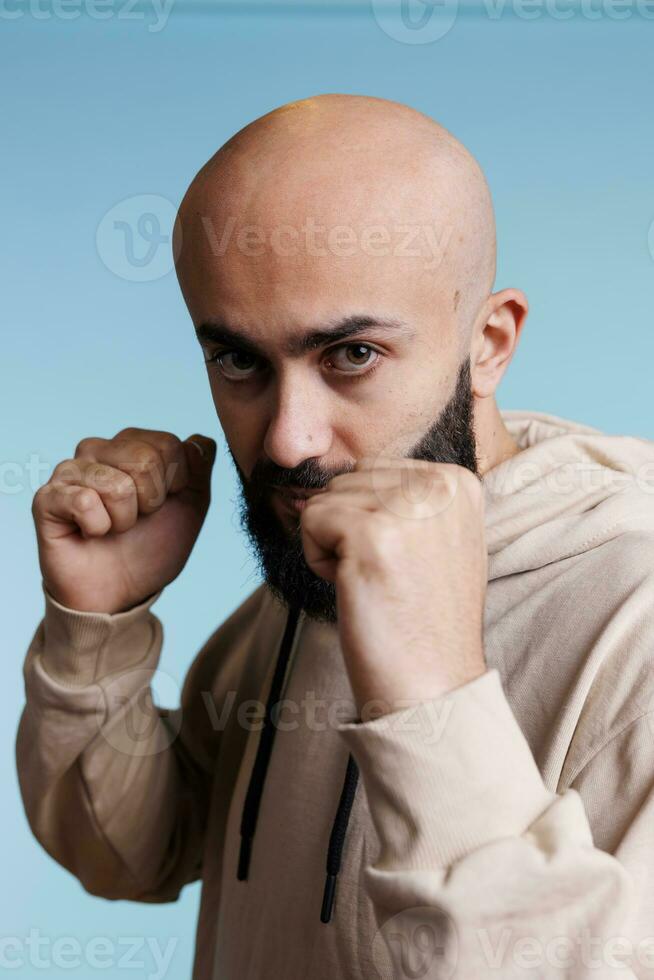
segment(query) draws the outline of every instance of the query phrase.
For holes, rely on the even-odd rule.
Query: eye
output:
[[[230,380],[240,380],[250,378],[256,371],[259,366],[259,358],[255,355],[245,351],[235,349],[219,351],[205,359],[206,363],[217,366],[223,375]]]
[[[372,365],[376,363],[380,356],[378,351],[366,344],[360,343],[350,343],[341,345],[329,352],[327,364],[344,373],[364,373],[364,369],[371,369]]]

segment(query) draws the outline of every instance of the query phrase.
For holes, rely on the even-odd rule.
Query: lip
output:
[[[290,486],[279,486],[271,485],[271,489],[284,496],[303,499],[325,491],[321,489],[309,489],[297,488]]]
[[[301,512],[305,507],[307,499],[312,496],[323,491],[319,490],[315,490],[297,491],[287,487],[282,488],[273,486],[272,490],[278,497],[283,505],[297,513]]]
[[[285,497],[282,494],[282,503],[296,513],[301,513],[306,505],[307,498],[295,497]]]

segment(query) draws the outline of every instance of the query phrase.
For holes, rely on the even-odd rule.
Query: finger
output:
[[[369,483],[360,483],[353,486],[346,484],[331,488],[324,493],[317,494],[309,498],[305,507],[309,505],[313,507],[332,507],[335,503],[339,506],[350,506],[364,510],[373,510],[378,508],[383,499],[383,490]],[[392,484],[393,488],[397,481]]]
[[[372,485],[381,491],[389,489],[396,484],[408,499],[422,499],[426,493],[435,492],[439,487],[446,491],[449,496],[453,496],[460,481],[470,475],[470,471],[456,464],[444,463],[404,458],[386,457],[361,457],[356,464],[362,469],[355,469],[354,474],[361,480],[370,479]]]
[[[187,486],[189,475],[186,454],[181,440],[173,433],[166,431],[129,427],[116,434],[115,439],[134,439],[152,445],[160,454],[163,460],[166,490],[172,493],[177,492]]]
[[[395,486],[400,482],[401,468],[393,468],[377,469],[372,468],[359,471],[353,471],[335,476],[327,483],[328,492],[336,491],[341,492],[365,488]]]
[[[135,524],[138,517],[138,499],[136,487],[132,478],[121,470],[83,457],[58,464],[53,473],[53,483],[64,485],[77,485],[91,488],[98,493],[111,520],[111,527],[117,534],[129,529]]]
[[[91,488],[70,484],[58,484],[48,483],[39,489],[35,495],[32,508],[38,535],[45,540],[55,540],[78,529],[86,537],[103,537],[111,528],[111,519],[98,493]]]
[[[445,482],[449,478],[441,468],[432,463],[421,466],[395,465],[387,467],[376,466],[337,475],[331,479],[327,485],[329,492],[335,491],[342,492],[366,487],[380,490],[384,490],[396,487],[405,487],[414,484],[419,487],[426,482],[441,481]]]
[[[164,461],[158,449],[151,443],[119,435],[112,440],[96,439],[86,439],[79,443],[76,452],[76,459],[85,459],[108,465],[122,471],[131,477],[136,488],[139,513],[148,514],[154,512],[164,503],[168,493]]]
[[[398,517],[423,519],[439,515],[448,507],[455,495],[460,471],[458,467],[448,470],[405,467],[396,467],[387,469],[373,469],[339,475],[331,480],[325,495],[319,495],[312,499],[319,500],[323,496],[327,501],[335,499],[339,502],[356,504],[362,509],[374,511],[386,511]]]
[[[338,506],[326,507],[307,504],[301,514],[301,532],[304,554],[308,565],[316,574],[330,581],[334,582],[339,562],[345,555],[348,537],[352,532],[352,528],[361,517],[361,509],[350,506]]]
[[[209,437],[196,433],[187,438],[182,445],[186,454],[188,473],[188,489],[204,494],[210,494],[211,474],[216,455],[216,442]]]

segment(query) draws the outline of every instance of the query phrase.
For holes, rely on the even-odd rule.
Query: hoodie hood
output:
[[[482,479],[485,497],[486,540],[489,559],[488,580],[541,567],[549,563],[582,553],[626,531],[654,527],[654,442],[632,436],[607,434],[581,423],[542,412],[503,409],[500,413],[509,433],[522,450],[487,472]]]

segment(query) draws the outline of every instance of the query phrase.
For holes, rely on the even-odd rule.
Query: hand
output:
[[[401,458],[359,459],[353,471],[333,477],[323,492],[308,498],[300,516],[305,560],[316,574],[335,584],[340,640],[355,700],[360,712],[368,701],[380,699],[387,707],[376,711],[377,715],[396,710],[395,703],[436,698],[485,672],[482,635],[487,566],[481,483],[472,472],[460,466]]]
[[[114,613],[128,609],[154,593],[176,578],[186,563],[205,518],[210,500],[210,478],[216,450],[215,441],[202,435],[193,435],[183,442],[170,432],[126,427],[111,439],[85,438],[77,446],[74,458],[57,464],[49,481],[37,490],[32,505],[44,586],[58,602],[75,610]]]

